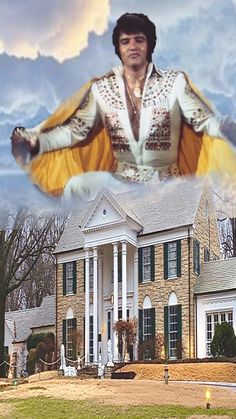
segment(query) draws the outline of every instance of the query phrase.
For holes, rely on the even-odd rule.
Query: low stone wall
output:
[[[236,383],[236,364],[228,362],[225,363],[215,362],[203,363],[170,364],[168,365],[169,373],[169,381],[192,381],[221,382]],[[140,379],[144,379],[157,380],[164,381],[164,364],[130,364],[121,368],[120,371],[132,371],[136,373],[135,380]]]

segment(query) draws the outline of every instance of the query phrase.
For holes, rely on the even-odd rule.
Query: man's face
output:
[[[124,66],[134,68],[141,68],[147,64],[148,45],[146,35],[140,32],[132,34],[127,34],[121,31],[119,38],[119,49],[122,62],[123,62]]]

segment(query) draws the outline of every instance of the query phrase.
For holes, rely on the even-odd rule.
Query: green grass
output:
[[[201,408],[189,408],[178,406],[136,406],[122,407],[102,405],[93,402],[81,401],[58,400],[41,397],[37,397],[24,400],[9,400],[6,402],[0,402],[0,412],[6,403],[9,408],[9,415],[0,416],[0,418],[9,419],[80,419],[105,418],[110,419],[114,418],[125,419],[144,419],[167,418],[187,418],[192,415],[202,414],[210,416],[215,415],[227,416],[231,418],[236,418],[236,409],[214,409],[208,410]]]

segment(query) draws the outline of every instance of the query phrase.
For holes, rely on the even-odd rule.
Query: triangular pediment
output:
[[[82,224],[82,230],[92,229],[97,228],[101,228],[106,226],[113,225],[125,222],[126,218],[126,214],[116,201],[111,194],[107,192],[102,192],[97,198],[94,202],[89,211]]]

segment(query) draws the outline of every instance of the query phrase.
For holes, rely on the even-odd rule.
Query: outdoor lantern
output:
[[[206,390],[206,409],[210,409],[211,405],[210,404],[210,391],[208,390]]]
[[[169,365],[165,364],[164,369],[164,376],[165,384],[168,384],[169,375],[168,374],[168,366]]]

